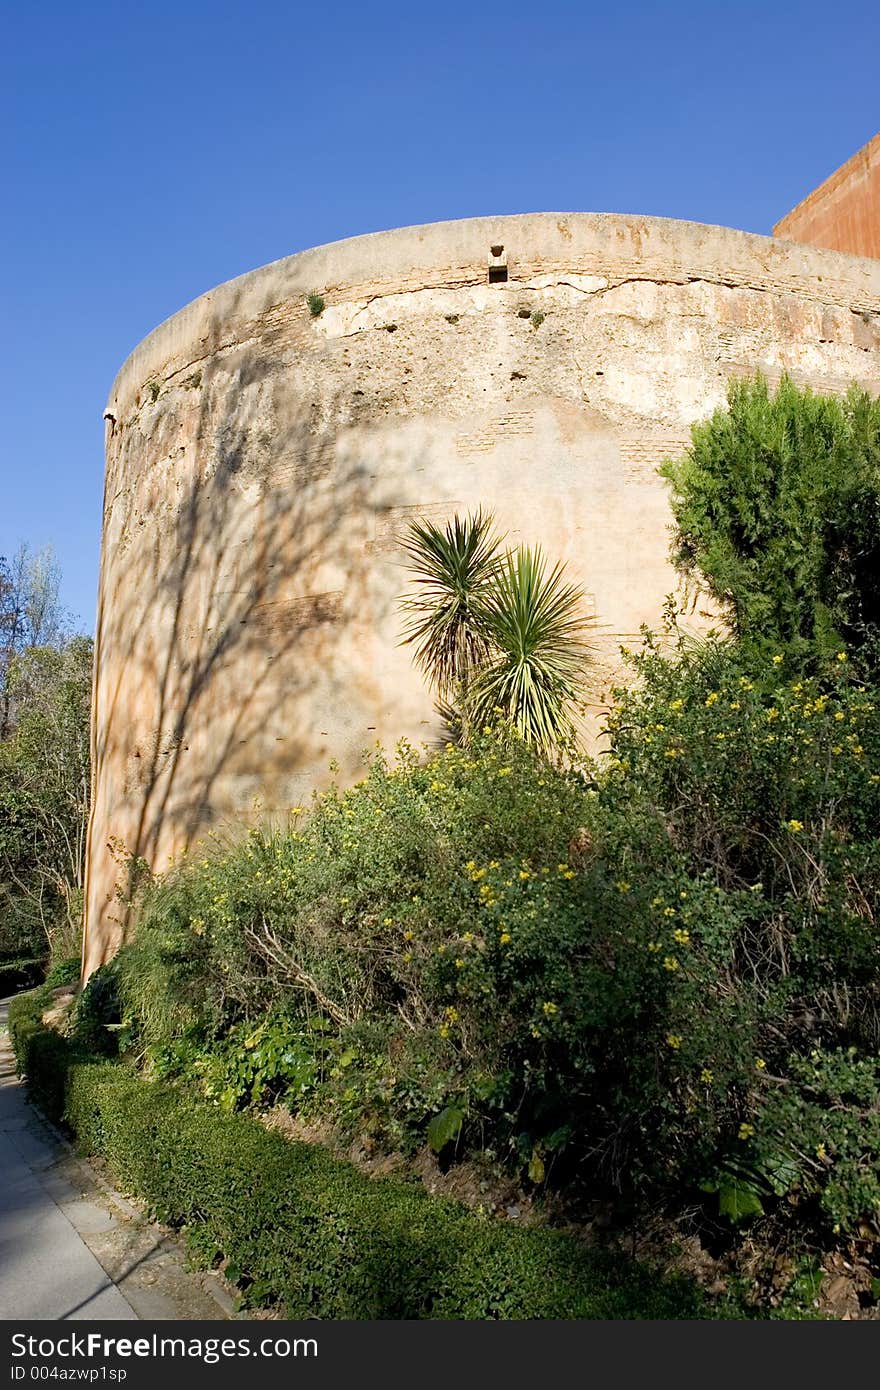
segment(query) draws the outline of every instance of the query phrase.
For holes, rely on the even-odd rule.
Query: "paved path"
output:
[[[222,1320],[234,1315],[232,1300],[215,1275],[191,1272],[177,1246],[128,1201],[106,1185],[87,1164],[80,1162],[46,1125],[27,1101],[24,1085],[18,1080],[6,1025],[8,1000],[0,1000],[0,1318],[57,1320],[196,1319]]]
[[[84,1242],[74,1222],[87,1214],[76,1210],[77,1195],[66,1182],[53,1182],[53,1170],[65,1153],[27,1102],[23,1087],[16,1075],[6,1024],[8,1000],[0,1002],[0,1316],[10,1319],[105,1320],[135,1319],[137,1315]],[[91,1211],[92,1218],[108,1220],[107,1214]]]

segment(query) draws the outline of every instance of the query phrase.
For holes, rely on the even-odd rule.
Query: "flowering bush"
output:
[[[282,1099],[299,1113],[377,1135],[385,1144],[478,1147],[543,1181],[644,1190],[703,1184],[718,1191],[727,1215],[745,1216],[779,1192],[836,1192],[825,1208],[837,1223],[872,1214],[878,1161],[875,1145],[855,1161],[850,1140],[828,1141],[823,1158],[804,1165],[798,1129],[822,1122],[803,1070],[813,1053],[847,1051],[853,1067],[878,1047],[876,912],[880,874],[875,828],[880,810],[880,731],[873,693],[852,680],[845,652],[812,680],[787,681],[772,658],[758,667],[722,641],[664,654],[650,639],[636,663],[639,681],[618,695],[607,754],[589,767],[561,771],[503,729],[421,760],[405,746],[393,764],[377,753],[358,787],[318,797],[308,812],[296,808],[285,831],[253,831],[245,842],[181,865],[143,897],[139,933],[120,964],[128,1021],[151,1068],[187,1075],[227,1108]]]

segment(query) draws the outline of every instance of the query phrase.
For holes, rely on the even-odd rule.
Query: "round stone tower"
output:
[[[853,381],[880,392],[880,263],[720,228],[648,218],[581,214],[540,214],[459,221],[360,237],[286,258],[210,291],[159,327],[132,353],[113,386],[105,415],[107,459],[93,719],[94,791],[88,850],[86,973],[115,951],[121,926],[114,894],[123,853],[144,858],[156,870],[212,828],[304,802],[337,763],[342,780],[357,780],[366,746],[431,740],[437,732],[431,695],[403,647],[397,598],[407,586],[398,537],[408,520],[488,507],[511,540],[536,542],[567,563],[588,593],[596,652],[594,717],[619,668],[618,646],[656,620],[676,580],[668,562],[670,509],[656,465],[687,446],[690,425],[724,401],[728,378],[762,371],[774,381],[784,372],[820,391],[842,391]]]

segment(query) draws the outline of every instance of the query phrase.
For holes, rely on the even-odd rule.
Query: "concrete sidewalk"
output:
[[[73,1221],[86,1213],[76,1210],[76,1195],[66,1182],[53,1192],[53,1169],[65,1153],[27,1102],[24,1088],[17,1077],[6,1025],[8,1000],[0,1001],[0,1316],[7,1319],[102,1320],[136,1319],[137,1315],[83,1241]]]
[[[107,1186],[86,1163],[81,1163],[45,1124],[27,1100],[25,1086],[18,1080],[6,1024],[9,999],[0,1001],[0,1318],[56,1320],[206,1319],[221,1320],[233,1315],[233,1303],[216,1276],[189,1271],[178,1247],[127,1200]]]

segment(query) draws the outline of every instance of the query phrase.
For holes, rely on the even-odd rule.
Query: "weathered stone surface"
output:
[[[856,255],[880,258],[880,134],[878,134],[800,203],[773,228],[775,236]]]
[[[595,731],[609,684],[620,673],[619,644],[656,619],[676,580],[667,560],[669,509],[655,466],[685,446],[691,423],[723,402],[728,378],[760,370],[834,392],[854,380],[880,391],[880,264],[723,229],[656,219],[579,214],[541,214],[440,224],[358,238],[305,252],[218,287],[163,324],[133,352],[113,387],[107,409],[107,468],[93,728],[95,780],[89,847],[86,968],[93,969],[118,943],[115,844],[159,867],[205,832],[251,814],[256,797],[267,810],[301,804],[337,759],[343,780],[357,779],[365,746],[435,736],[432,700],[400,640],[397,598],[406,583],[398,537],[406,518],[488,505],[512,539],[527,539],[568,560],[587,590],[596,621]],[[489,285],[486,262],[492,245],[506,248],[508,281]],[[312,319],[305,301],[311,290],[324,296],[325,312]],[[546,315],[537,328],[522,311]]]

